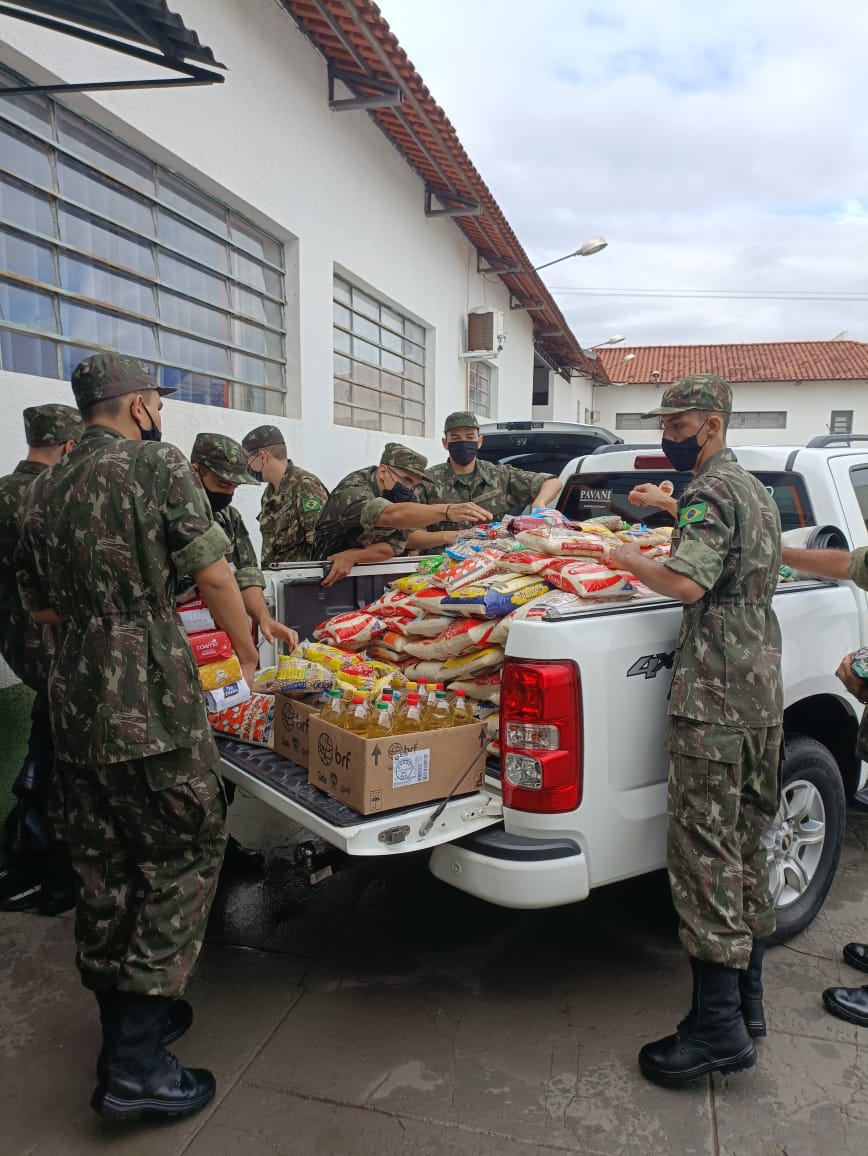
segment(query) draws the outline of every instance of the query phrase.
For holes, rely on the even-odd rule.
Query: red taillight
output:
[[[549,813],[567,812],[576,809],[581,801],[583,764],[580,678],[576,664],[565,661],[528,661],[506,658],[502,676],[500,715],[500,735],[503,799],[505,807],[519,810]]]
[[[634,469],[663,469],[672,470],[674,468],[668,458],[662,453],[638,455],[634,458]]]

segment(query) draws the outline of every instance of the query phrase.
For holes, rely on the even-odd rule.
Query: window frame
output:
[[[259,411],[281,416],[287,411],[287,358],[286,243],[166,166],[153,160],[97,124],[50,97],[3,98],[0,94],[0,126],[49,154],[51,187],[7,167],[0,155],[0,177],[27,198],[49,203],[51,234],[31,224],[2,220],[2,234],[52,251],[54,283],[0,269],[0,282],[52,295],[55,302],[55,328],[51,331],[0,319],[2,331],[53,343],[57,378],[64,379],[65,349],[80,348],[82,358],[93,352],[131,352],[101,340],[96,344],[76,333],[64,332],[60,316],[63,303],[90,308],[126,321],[152,327],[154,352],[142,357],[158,373],[176,374],[195,391],[195,378],[212,378],[210,385],[223,384],[223,407],[249,410],[249,404],[260,401]],[[153,312],[144,314],[123,304],[76,292],[61,283],[62,259],[82,260],[100,276],[128,279],[152,294]],[[147,209],[154,227],[143,233],[107,211],[105,205],[95,207],[62,192],[61,173],[64,164],[108,188],[109,195],[130,199]],[[76,218],[87,226],[116,235],[119,248],[129,243],[150,254],[150,273],[69,241],[69,221]],[[227,366],[217,374],[194,361],[163,356],[161,333],[221,349]],[[178,244],[160,235],[160,220],[173,220],[223,247],[225,268],[209,262],[203,251],[193,256]],[[165,256],[224,283],[225,297],[216,308],[206,291],[164,280],[160,257]],[[190,303],[192,309],[211,309],[222,317],[225,332],[220,336],[185,325],[177,313],[165,313],[164,293]],[[203,206],[199,217],[183,211],[179,203],[184,195]],[[76,126],[93,147],[76,149],[68,142]],[[258,316],[242,303],[245,292],[262,302]],[[206,208],[223,230],[202,222]],[[36,101],[45,123],[34,124]],[[256,365],[256,375],[242,371],[246,358],[248,367]],[[15,76],[7,69],[0,69],[0,79]],[[119,175],[128,164],[129,180]],[[17,371],[1,361],[0,368]],[[101,154],[109,159],[100,167]],[[247,400],[236,405],[235,396]]]

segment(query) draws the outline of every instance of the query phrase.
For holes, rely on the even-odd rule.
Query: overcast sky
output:
[[[381,11],[451,123],[535,264],[561,256],[594,234],[604,234],[610,246],[597,255],[561,263],[543,274],[578,337],[587,345],[619,331],[630,345],[828,339],[845,329],[851,338],[868,341],[868,5],[859,0],[605,0],[378,0]],[[719,300],[583,295],[569,289],[863,293],[865,300]]]

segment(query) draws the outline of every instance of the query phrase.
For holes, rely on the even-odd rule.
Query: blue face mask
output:
[[[146,429],[137,422],[141,433],[141,439],[144,441],[153,441],[157,442],[161,441],[161,431],[157,426],[155,420],[146,406],[142,405],[151,421],[151,427]]]

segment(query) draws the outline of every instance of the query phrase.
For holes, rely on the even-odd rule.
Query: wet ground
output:
[[[606,889],[576,908],[520,913],[489,907],[431,879],[422,860],[355,867],[310,890],[292,871],[293,843],[299,836],[252,801],[238,799],[232,824],[244,841],[269,847],[269,867],[264,881],[220,888],[192,993],[196,1021],[176,1050],[185,1063],[210,1067],[218,1078],[218,1096],[207,1111],[171,1126],[108,1125],[88,1109],[99,1037],[94,1005],[73,971],[71,918],[0,915],[0,1156],[85,1156],[108,1151],[130,1156],[338,1156],[536,1156],[545,1153],[626,1156],[866,1156],[868,1144],[868,1033],[825,1014],[818,995],[828,984],[857,984],[861,976],[839,960],[843,942],[868,937],[868,816],[851,815],[840,871],[825,907],[808,932],[767,956],[767,1011],[771,1030],[755,1070],[670,1092],[646,1083],[635,1065],[639,1045],[671,1030],[686,1008],[690,983],[662,876]]]

